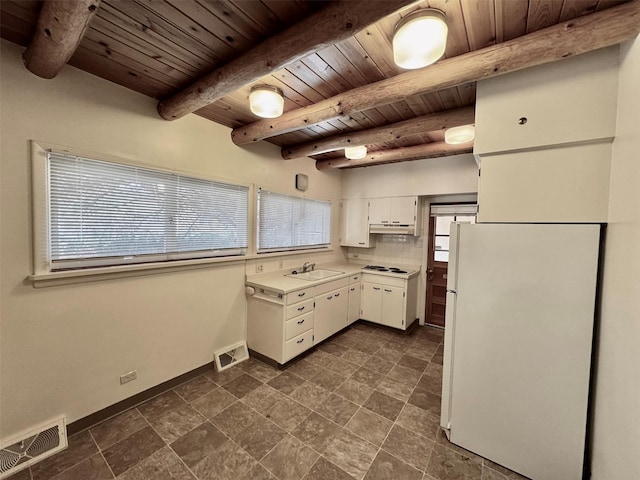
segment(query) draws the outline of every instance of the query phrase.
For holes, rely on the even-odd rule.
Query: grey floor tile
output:
[[[421,376],[421,372],[415,370],[405,366],[400,365],[396,365],[387,375],[387,377],[408,385],[414,387],[419,381]]]
[[[205,375],[202,375],[194,379],[175,388],[174,391],[187,402],[191,402],[203,395],[209,392],[218,386]]]
[[[427,375],[438,378],[442,379],[443,373],[443,369],[442,365],[433,363],[430,362],[425,369],[424,374]]]
[[[271,366],[258,361],[255,361],[247,365],[249,367],[245,369],[245,372],[254,378],[263,383],[267,382],[280,375],[281,371]]]
[[[401,460],[391,455],[384,451],[380,451],[377,455],[363,480],[388,480],[392,479],[413,480],[422,480],[423,472],[407,464]]]
[[[144,419],[137,409],[130,409],[121,414],[106,421],[90,429],[91,434],[99,447],[104,449],[126,438],[132,434],[149,425],[145,419]]]
[[[265,415],[271,407],[284,398],[284,395],[267,384],[263,384],[263,385],[252,391],[242,399],[242,403],[262,414]]]
[[[433,449],[426,472],[439,480],[480,480],[482,472],[482,461],[468,458],[446,447],[436,444]]]
[[[172,443],[171,447],[187,466],[192,468],[223,445],[228,440],[220,430],[210,423],[206,422],[189,432]]]
[[[413,392],[414,388],[413,386],[401,382],[392,378],[386,376],[376,385],[376,390],[393,397],[404,402],[408,400]]]
[[[301,359],[296,361],[292,364],[286,367],[286,371],[305,379],[305,380],[309,380],[314,377],[323,370],[322,368],[309,361],[305,359]]]
[[[304,480],[353,480],[353,477],[323,457],[320,457],[303,479]]]
[[[339,387],[346,379],[346,375],[342,375],[331,371],[322,369],[319,373],[310,379],[309,381],[329,391],[333,391]]]
[[[318,366],[322,368],[329,362],[335,358],[335,355],[330,354],[326,352],[320,350],[316,348],[304,358],[306,361]]]
[[[257,464],[256,466],[242,474],[234,480],[278,480],[267,470],[261,465]]]
[[[226,383],[222,388],[223,388],[235,396],[241,398],[245,396],[263,384],[264,383],[260,381],[247,374],[243,374],[238,376],[232,380]]]
[[[298,439],[290,435],[288,435],[270,451],[260,463],[280,480],[299,480],[308,472],[319,457],[319,454],[315,452]]]
[[[124,440],[113,445],[102,452],[113,473],[117,476],[126,471],[157,451],[165,446],[164,442],[156,432],[149,426],[135,433]]]
[[[284,371],[276,377],[267,382],[268,385],[276,389],[282,393],[288,395],[292,393],[304,383],[305,383],[305,380],[289,372]]]
[[[360,351],[369,355],[375,354],[383,345],[382,343],[378,344],[372,343],[367,342],[369,341],[362,341],[364,342],[359,342],[354,345],[352,349]]]
[[[434,442],[428,440],[416,433],[412,431],[394,424],[382,447],[385,451],[422,471],[426,469]]]
[[[215,416],[210,420],[212,424],[216,426],[221,431],[230,437],[233,438],[246,428],[255,422],[259,418],[259,413],[247,406],[242,401],[237,401]]]
[[[324,365],[324,369],[325,368],[339,374],[343,376],[350,376],[361,367],[354,363],[352,363],[340,357],[336,357]]]
[[[150,422],[154,429],[167,444],[172,442],[195,428],[199,425],[206,421],[206,418],[200,413],[189,405],[186,404],[182,406],[170,411],[158,419]]]
[[[413,431],[432,441],[436,439],[436,435],[439,430],[439,417],[435,416],[420,408],[410,404],[406,404],[403,408],[395,423],[402,427]]]
[[[257,462],[245,451],[232,441],[227,440],[217,451],[207,457],[194,468],[193,472],[199,480],[236,480],[243,475],[255,467]]]
[[[374,391],[367,401],[363,406],[368,409],[394,422],[404,406],[404,402],[401,401],[378,391]]]
[[[307,382],[291,393],[290,397],[307,407],[311,409],[315,409],[321,405],[330,394],[329,391],[311,382]]]
[[[313,412],[300,424],[292,431],[292,435],[311,447],[317,452],[322,453],[333,440],[337,434],[343,431],[341,427],[318,414]]]
[[[403,353],[396,350],[389,349],[385,347],[383,347],[377,351],[375,356],[392,364],[395,365],[403,355]]]
[[[67,449],[36,464],[31,467],[32,476],[34,480],[46,480],[72,467],[99,451],[94,441],[91,437],[88,431],[85,431],[69,437]]]
[[[419,372],[423,372],[429,362],[427,360],[411,356],[412,355],[403,355],[398,362],[399,365],[411,368]]]
[[[354,403],[349,401],[342,397],[332,393],[316,410],[318,413],[339,425],[343,426],[348,422],[359,407]]]
[[[345,428],[353,433],[377,446],[381,446],[390,430],[393,425],[393,422],[367,409],[361,408],[349,421]]]
[[[244,450],[257,460],[259,460],[271,450],[286,434],[286,432],[269,420],[261,416],[251,425],[238,434],[234,439]]]
[[[333,341],[328,341],[319,346],[318,350],[331,354],[335,356],[340,356],[349,349],[346,347],[337,343],[331,342]]]
[[[362,367],[354,373],[350,378],[352,380],[369,386],[370,387],[374,388],[377,384],[384,376],[382,373],[376,372],[365,367]]]
[[[235,378],[245,372],[240,368],[239,368],[241,364],[234,366],[220,372],[213,370],[205,374],[207,378],[215,383],[220,386],[222,386]]]
[[[337,394],[358,405],[363,405],[370,396],[373,391],[373,388],[365,384],[357,382],[351,379],[347,379],[335,392]]]
[[[237,401],[237,398],[222,388],[217,388],[200,397],[191,403],[192,407],[208,418],[212,418],[230,405]]]
[[[310,409],[290,398],[285,397],[274,405],[268,412],[266,416],[268,418],[284,430],[288,432],[292,431],[299,424],[311,413]]]
[[[369,369],[385,375],[395,366],[395,362],[391,362],[385,359],[381,358],[377,355],[372,355],[365,365]]]
[[[175,480],[196,480],[185,465],[168,446],[159,450],[149,457],[143,460],[134,467],[118,477],[118,480],[164,480],[168,479]],[[85,477],[85,480],[94,480],[94,477]]]
[[[7,480],[32,480],[30,468],[26,468],[22,470],[8,477],[7,476]]]
[[[441,411],[441,397],[432,393],[416,387],[408,401],[408,403],[423,409],[434,415],[439,416]]]
[[[347,431],[342,431],[337,435],[324,452],[324,456],[330,461],[349,474],[358,479],[362,478],[375,458],[378,448],[357,436]]]
[[[52,480],[84,480],[88,479],[95,480],[112,480],[114,477],[109,467],[101,454],[97,453],[88,458],[67,470],[53,477]]]
[[[342,358],[350,362],[360,366],[365,365],[371,356],[368,354],[355,350],[351,349],[342,354]]]
[[[142,404],[137,407],[138,411],[150,422],[157,420],[171,411],[183,406],[188,403],[173,391],[168,391]]]
[[[483,480],[490,475],[493,475],[492,480],[495,478],[495,480],[528,480],[527,477],[521,475],[511,470],[493,462],[487,459],[483,459],[483,472],[482,476]]]

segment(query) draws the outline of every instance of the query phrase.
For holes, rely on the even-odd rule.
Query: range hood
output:
[[[369,227],[369,234],[385,234],[408,235],[415,235],[415,224],[372,224]]]

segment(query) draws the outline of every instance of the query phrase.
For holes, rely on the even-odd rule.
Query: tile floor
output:
[[[408,335],[365,324],[358,323],[320,346],[282,371],[252,359],[220,373],[212,371],[179,386],[88,430],[70,437],[68,449],[13,476],[11,480],[158,480],[162,479],[197,480],[383,480],[502,480],[523,478],[487,460],[449,443],[438,428],[442,370],[442,331],[421,326]]]

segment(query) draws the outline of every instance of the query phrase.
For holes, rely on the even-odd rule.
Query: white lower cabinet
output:
[[[348,295],[348,307],[347,324],[350,325],[360,318],[361,302],[362,291],[361,278],[360,274],[350,276]]]
[[[247,299],[247,341],[249,349],[282,364],[290,360],[304,351],[348,326],[350,318],[350,287],[355,288],[360,293],[360,273],[351,276],[283,294],[264,288],[256,287],[256,293]],[[360,306],[358,294],[357,303],[357,316]]]
[[[406,279],[395,278],[372,274],[363,274],[363,281],[360,318],[373,322],[404,330],[413,323],[416,317],[417,283],[417,277]]]
[[[328,292],[322,295],[316,297],[315,315],[314,322],[315,326],[314,331],[314,343],[318,343],[332,335],[347,326],[348,296],[348,287],[345,286],[337,290]]]

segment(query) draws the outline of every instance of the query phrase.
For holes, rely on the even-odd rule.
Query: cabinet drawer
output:
[[[292,292],[286,295],[286,304],[289,305],[312,298],[313,298],[314,294],[314,289],[315,288],[311,287],[306,289]]]
[[[310,311],[307,313],[290,319],[286,321],[285,328],[285,339],[288,340],[300,334],[313,327],[314,311]]]
[[[291,305],[286,306],[286,319],[290,319],[297,316],[304,314],[308,312],[313,311],[313,307],[314,299],[310,298],[311,299]]]
[[[315,287],[315,295],[318,296],[337,290],[344,287],[348,285],[349,281],[349,277],[345,277],[340,279],[321,284]]]
[[[284,360],[285,362],[294,357],[298,355],[312,346],[313,346],[313,329],[311,329],[285,342],[284,351]]]
[[[349,284],[359,283],[361,281],[362,275],[361,273],[356,273],[358,274],[353,274],[349,276]]]

